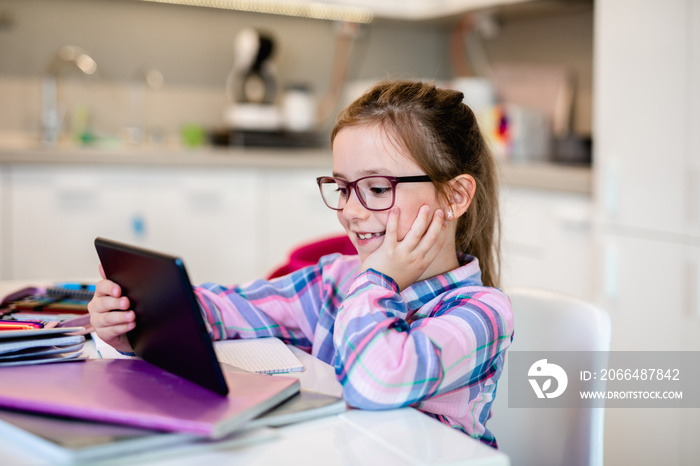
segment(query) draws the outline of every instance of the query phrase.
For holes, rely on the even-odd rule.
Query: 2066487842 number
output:
[[[679,369],[601,369],[601,380],[639,380],[643,381],[647,380],[651,381],[656,380],[660,381],[664,380],[675,381],[680,381],[679,374]]]

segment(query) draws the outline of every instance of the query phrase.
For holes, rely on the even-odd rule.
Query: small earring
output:
[[[454,215],[451,209],[449,210],[448,210],[446,215],[447,219],[453,219]]]

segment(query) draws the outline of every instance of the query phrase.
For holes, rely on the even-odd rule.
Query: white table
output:
[[[274,429],[260,429],[246,434],[249,440],[242,445],[224,445],[199,449],[174,447],[156,454],[135,456],[111,461],[106,464],[175,465],[293,465],[345,465],[379,465],[383,466],[400,465],[455,464],[471,466],[508,466],[510,462],[507,456],[411,408],[384,411],[370,411],[352,410],[333,416]],[[341,391],[332,367],[298,349],[292,348],[305,365],[305,372],[292,374],[300,379],[302,388],[338,395]],[[18,448],[10,439],[0,438],[0,464],[15,465],[52,464],[41,457]],[[0,282],[0,297],[17,288],[17,283]]]

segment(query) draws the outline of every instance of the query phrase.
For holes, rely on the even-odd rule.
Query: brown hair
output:
[[[377,124],[398,144],[411,155],[417,164],[431,177],[439,191],[446,196],[449,181],[461,174],[471,175],[476,180],[476,191],[467,212],[459,218],[455,242],[458,251],[471,254],[479,259],[482,273],[482,282],[487,286],[499,286],[500,262],[500,223],[496,163],[482,135],[473,112],[463,101],[464,95],[458,91],[436,88],[434,84],[410,81],[389,81],[377,84],[342,111],[331,134],[331,144],[339,131],[348,126]]]

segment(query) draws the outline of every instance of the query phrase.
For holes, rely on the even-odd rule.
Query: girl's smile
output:
[[[386,233],[385,232],[381,232],[379,233],[356,233],[359,238],[359,240],[363,241],[368,240],[382,236]]]
[[[374,251],[381,245],[384,239],[385,232],[382,231],[377,233],[359,232],[355,233],[356,238],[353,242],[358,250],[362,249],[363,251],[368,250]],[[352,237],[352,234],[349,235]]]

